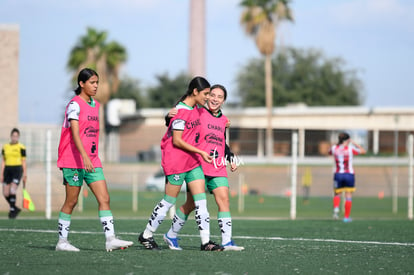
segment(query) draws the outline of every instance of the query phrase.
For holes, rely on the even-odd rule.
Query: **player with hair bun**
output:
[[[353,167],[353,155],[366,154],[366,150],[350,138],[349,134],[343,132],[338,135],[338,143],[332,146],[329,151],[329,154],[333,156],[335,161],[334,184],[333,213],[334,219],[338,219],[342,192],[345,192],[345,211],[343,221],[346,222],[351,222],[350,214],[352,206],[352,194],[355,190],[355,175]]]

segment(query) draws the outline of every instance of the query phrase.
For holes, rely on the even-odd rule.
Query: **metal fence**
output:
[[[20,127],[21,133],[21,142],[26,145],[28,154],[28,189],[32,196],[38,210],[44,210],[46,206],[46,184],[49,176],[51,181],[52,210],[57,211],[64,199],[64,192],[61,173],[56,166],[57,150],[60,132],[60,127],[41,127]],[[360,156],[355,158],[356,182],[357,189],[355,196],[377,197],[379,199],[396,195],[400,197],[407,197],[409,185],[409,177],[410,171],[408,154],[400,154],[380,157],[370,156]],[[293,193],[291,188],[292,172],[292,158],[288,156],[279,156],[269,159],[248,155],[239,155],[240,165],[239,169],[233,173],[229,172],[229,180],[232,194],[234,195],[238,192],[241,179],[242,180],[244,194],[263,194],[275,196],[289,196]],[[333,161],[329,156],[323,156],[311,157],[298,158],[298,166],[295,174],[297,182],[297,198],[303,197],[305,189],[309,189],[310,197],[332,197],[332,183]],[[124,163],[108,160],[104,162],[104,171],[110,188],[120,188],[133,191],[134,185],[140,190],[146,190],[146,180],[160,169],[159,159],[148,161],[140,161],[135,161]],[[51,167],[50,176],[47,170],[46,155],[47,133],[50,133]],[[0,200],[0,210],[6,210],[7,206],[5,200]],[[112,143],[120,142],[113,138]],[[9,141],[2,139],[2,144]]]

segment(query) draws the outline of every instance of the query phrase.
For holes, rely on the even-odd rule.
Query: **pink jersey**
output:
[[[172,138],[173,130],[183,131],[182,139],[189,144],[198,147],[200,144],[201,124],[199,112],[195,109],[181,102],[176,107],[178,111],[176,115],[171,120],[167,131],[161,141],[161,145],[162,157],[161,164],[164,170],[165,175],[177,174],[187,172],[201,165],[201,159],[198,154],[186,151],[174,146]]]
[[[202,124],[202,140],[200,149],[210,153],[210,155],[214,157],[212,163],[208,163],[202,160],[202,165],[203,171],[206,176],[219,177],[227,177],[226,163],[225,148],[226,141],[225,140],[225,135],[226,125],[228,120],[226,116],[222,115],[218,117],[216,117],[212,114],[204,107],[199,107],[199,111]]]
[[[360,150],[351,145],[347,146],[339,145],[333,145],[328,153],[334,156],[336,165],[335,173],[349,173],[354,174],[353,165],[353,155],[357,155],[360,154]]]
[[[70,125],[70,119],[74,119],[79,121],[79,132],[82,143],[94,167],[102,167],[102,165],[98,155],[99,133],[99,108],[100,104],[94,100],[95,104],[93,107],[86,102],[79,96],[75,96],[69,103],[66,108],[64,121],[62,127],[60,141],[58,151],[58,157],[57,166],[60,168],[75,168],[79,169],[84,168],[83,160],[73,140]]]

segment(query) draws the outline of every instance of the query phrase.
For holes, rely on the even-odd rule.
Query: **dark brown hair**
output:
[[[349,134],[345,132],[343,132],[339,134],[338,137],[338,145],[342,144],[342,143],[350,138]]]

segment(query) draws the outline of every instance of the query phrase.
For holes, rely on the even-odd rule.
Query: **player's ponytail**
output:
[[[79,72],[77,80],[78,86],[74,91],[76,95],[79,95],[81,93],[81,89],[82,89],[79,83],[81,82],[85,82],[84,83],[88,80],[93,76],[97,76],[99,79],[97,72],[89,68],[84,68]]]

